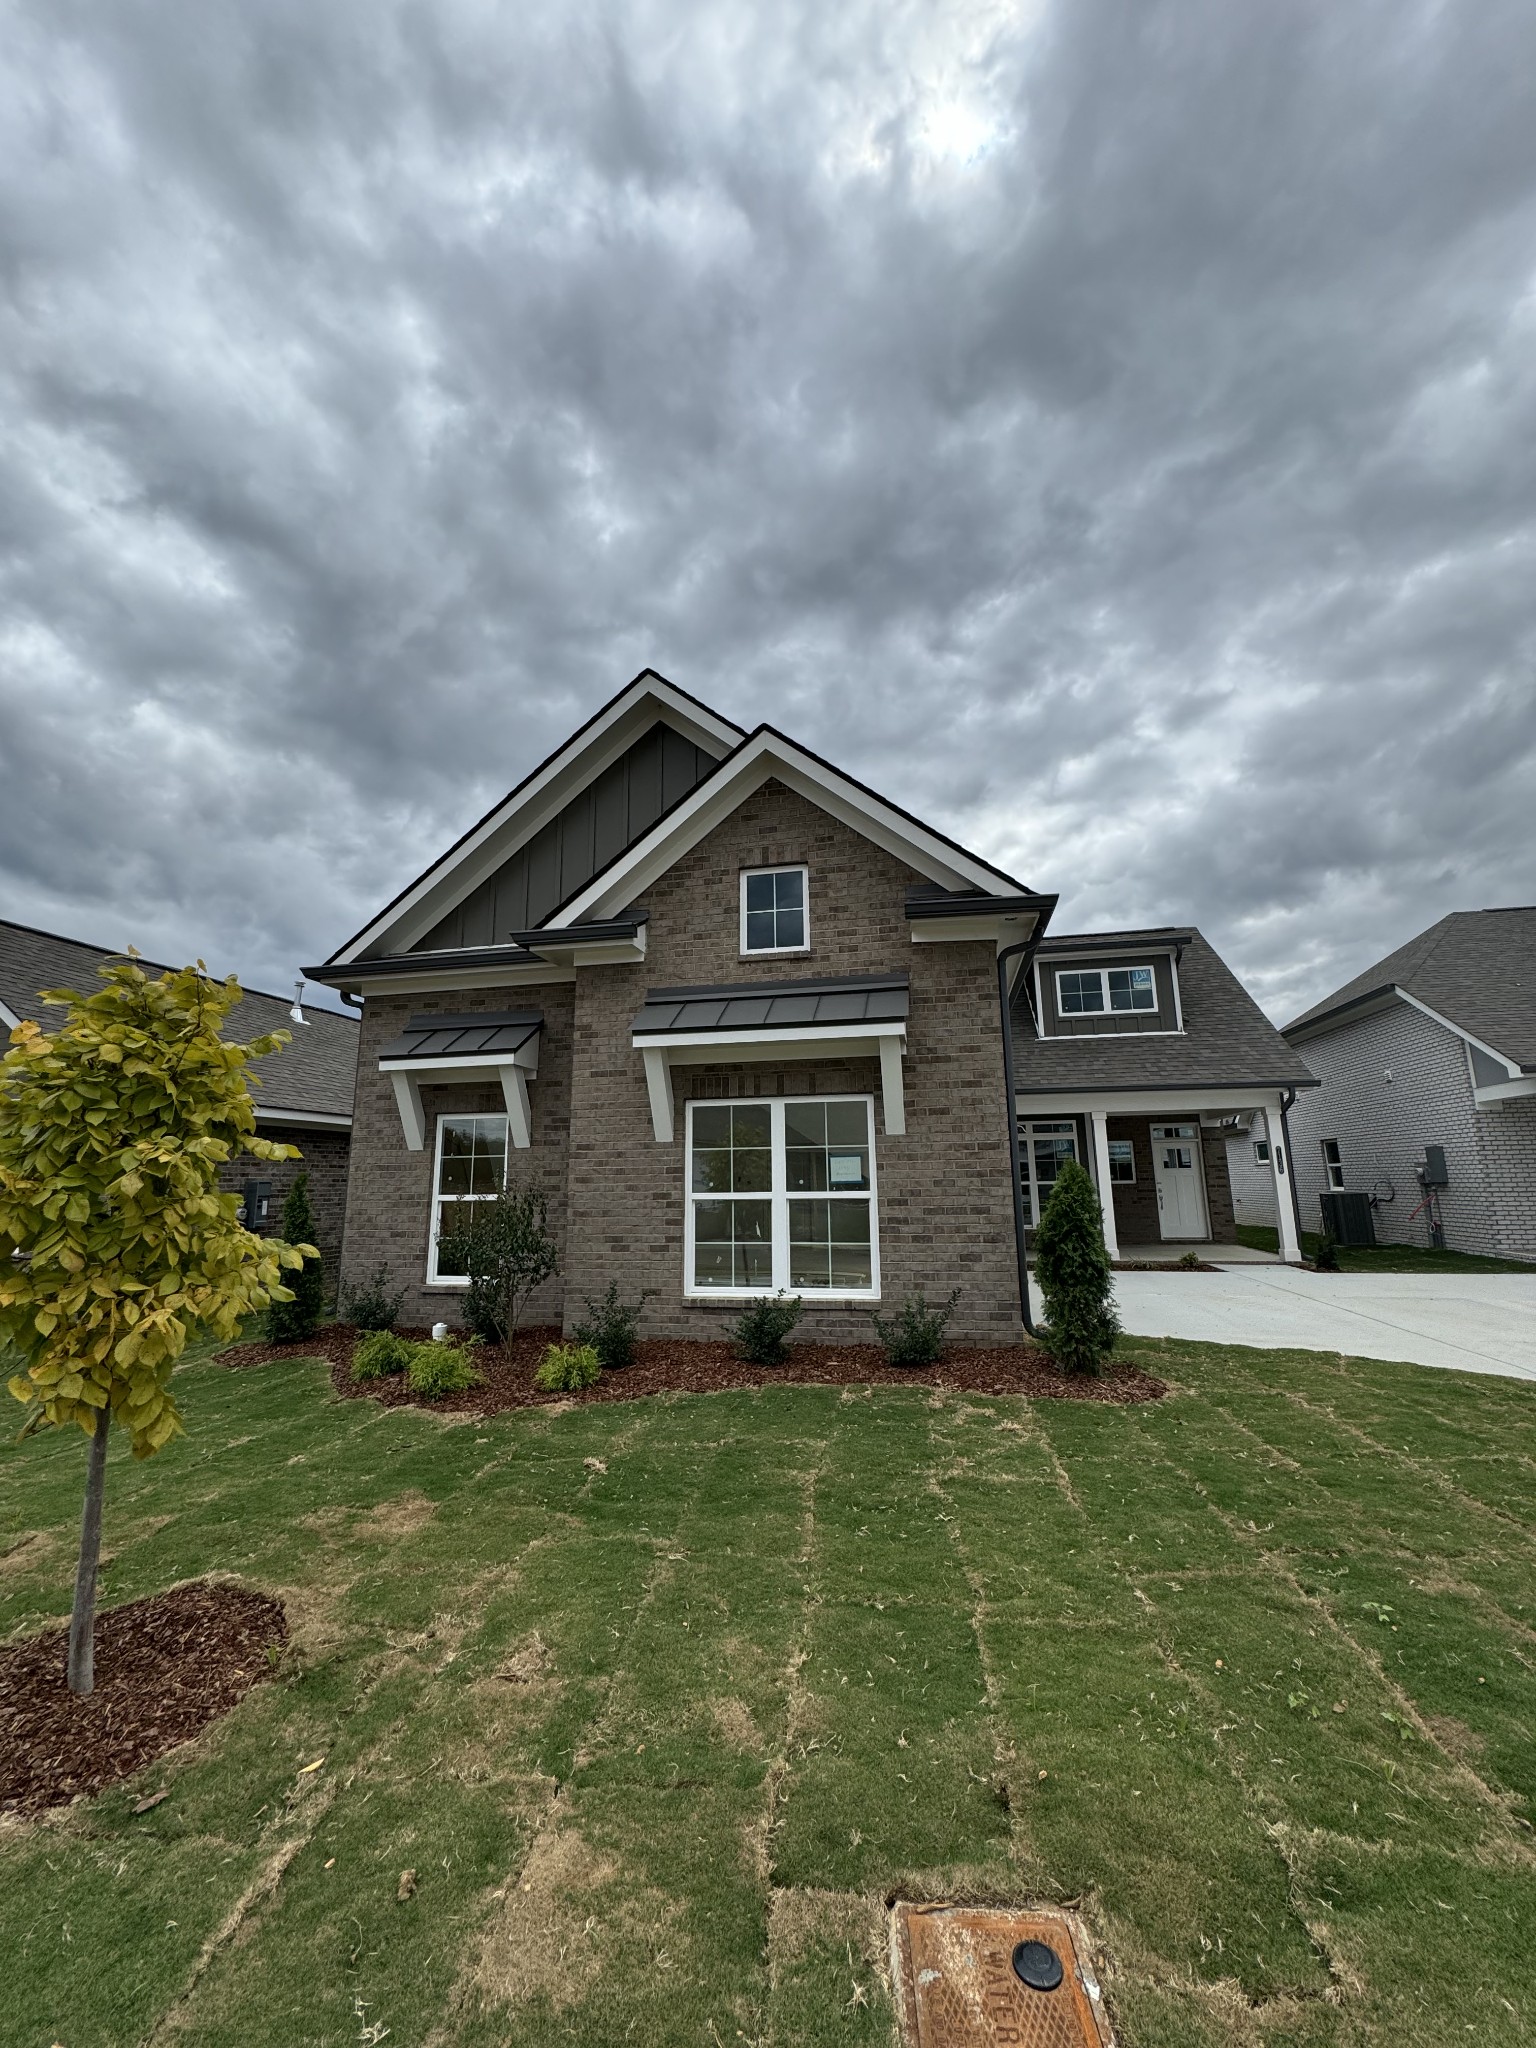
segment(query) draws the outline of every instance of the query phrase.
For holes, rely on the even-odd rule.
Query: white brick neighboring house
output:
[[[1374,1194],[1376,1234],[1384,1242],[1428,1244],[1431,1226],[1417,1172],[1427,1146],[1443,1147],[1448,1183],[1437,1197],[1446,1245],[1468,1252],[1536,1260],[1536,906],[1451,914],[1291,1023],[1283,1032],[1324,1085],[1298,1101],[1289,1118],[1304,1227],[1318,1228],[1321,1192],[1330,1184]]]

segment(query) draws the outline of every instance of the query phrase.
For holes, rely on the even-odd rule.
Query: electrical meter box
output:
[[[272,1187],[271,1181],[249,1181],[244,1184],[240,1221],[247,1230],[258,1231],[265,1225],[269,1213]]]
[[[1424,1149],[1424,1158],[1417,1175],[1421,1185],[1426,1188],[1443,1188],[1449,1185],[1444,1148],[1436,1144],[1425,1144]]]

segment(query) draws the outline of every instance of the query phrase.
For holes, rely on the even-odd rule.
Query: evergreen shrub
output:
[[[353,1381],[372,1381],[404,1372],[408,1369],[417,1347],[409,1341],[387,1330],[375,1330],[361,1340],[355,1348],[351,1369]]]
[[[766,1367],[781,1366],[787,1362],[787,1339],[800,1320],[804,1308],[800,1298],[788,1296],[781,1289],[775,1296],[755,1299],[728,1330],[740,1355],[747,1362]]]
[[[342,1292],[340,1311],[343,1320],[364,1331],[387,1331],[394,1328],[402,1312],[406,1289],[390,1292],[388,1285],[388,1268],[381,1264],[367,1281],[358,1286],[345,1288]]]
[[[550,1344],[535,1374],[535,1385],[543,1391],[566,1392],[579,1391],[596,1383],[602,1370],[598,1352],[592,1344]]]
[[[625,1369],[633,1363],[639,1322],[645,1302],[659,1290],[645,1289],[637,1302],[631,1304],[620,1301],[617,1283],[612,1280],[600,1301],[586,1300],[587,1314],[573,1332],[575,1343],[595,1349],[603,1371]]]
[[[904,1301],[894,1318],[887,1320],[875,1313],[871,1319],[889,1365],[897,1367],[918,1367],[938,1362],[942,1354],[944,1331],[961,1295],[957,1287],[941,1306],[930,1306],[921,1290]]]
[[[446,1343],[426,1342],[412,1345],[410,1358],[406,1367],[406,1379],[411,1392],[428,1399],[471,1389],[482,1383],[482,1376],[474,1364],[472,1345],[456,1346]]]
[[[291,1300],[272,1300],[265,1313],[266,1340],[276,1345],[297,1342],[311,1335],[320,1322],[324,1300],[322,1261],[317,1253],[292,1275]],[[314,1231],[307,1172],[299,1172],[288,1192],[282,1210],[282,1241],[289,1246],[313,1245]]]
[[[1111,1265],[1104,1242],[1098,1194],[1086,1170],[1071,1160],[1063,1162],[1043,1211],[1035,1243],[1035,1272],[1043,1297],[1047,1325],[1039,1337],[1065,1371],[1097,1372],[1113,1347],[1120,1327],[1114,1304]]]

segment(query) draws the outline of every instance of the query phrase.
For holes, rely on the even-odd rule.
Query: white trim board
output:
[[[16,1029],[21,1020],[4,1003],[0,1001],[0,1025],[7,1030]]]
[[[350,1130],[353,1122],[352,1114],[288,1109],[258,1103],[254,1109],[258,1123],[275,1124],[308,1128]]]
[[[1147,1115],[1163,1121],[1177,1121],[1188,1115],[1218,1110],[1278,1109],[1282,1092],[1277,1089],[1214,1089],[1193,1087],[1148,1091],[1128,1090],[1121,1092],[1086,1089],[1056,1091],[1048,1095],[1016,1094],[1016,1113],[1031,1119],[1099,1111],[1109,1115]]]
[[[906,1048],[906,1023],[894,1021],[819,1027],[771,1027],[735,1032],[632,1034],[632,1047],[642,1052],[656,1142],[675,1142],[675,1101],[670,1069],[676,1066],[742,1062],[766,1062],[776,1058],[803,1060],[875,1056],[881,1063],[882,1120],[886,1137],[905,1135],[904,1077],[902,1063]]]
[[[396,899],[326,963],[342,967],[374,952],[405,952],[627,750],[659,718],[717,759],[742,743],[743,729],[682,693],[652,671],[645,671]]]
[[[932,881],[949,889],[976,888],[992,893],[1029,893],[1015,878],[957,847],[771,730],[761,727],[717,770],[589,884],[551,914],[547,922],[562,925],[617,915],[769,780],[777,780]]]

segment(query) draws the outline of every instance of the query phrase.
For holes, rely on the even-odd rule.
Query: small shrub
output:
[[[780,1366],[787,1362],[787,1339],[802,1317],[803,1305],[799,1297],[788,1296],[781,1290],[775,1296],[755,1299],[728,1330],[741,1357],[748,1362],[765,1367]]]
[[[543,1391],[566,1392],[579,1391],[594,1384],[600,1376],[602,1368],[598,1352],[592,1344],[550,1344],[535,1374],[535,1385]]]
[[[368,1280],[358,1286],[343,1288],[339,1308],[342,1319],[362,1331],[388,1331],[393,1329],[402,1313],[406,1290],[388,1291],[388,1268],[380,1264]]]
[[[482,1378],[473,1361],[471,1347],[434,1342],[413,1344],[406,1368],[407,1383],[411,1392],[428,1399],[468,1390],[481,1384]]]
[[[1113,1302],[1113,1277],[1104,1241],[1098,1194],[1084,1168],[1072,1161],[1063,1162],[1042,1215],[1035,1246],[1036,1275],[1043,1295],[1047,1326],[1039,1337],[1065,1371],[1096,1372],[1113,1347],[1120,1326]]]
[[[1319,1239],[1316,1245],[1313,1262],[1316,1270],[1335,1273],[1340,1271],[1336,1241],[1330,1232],[1325,1232]]]
[[[298,1342],[312,1334],[321,1319],[324,1297],[322,1262],[317,1254],[292,1275],[290,1300],[272,1300],[266,1311],[266,1339],[271,1344]],[[307,1171],[298,1173],[284,1201],[282,1216],[282,1240],[289,1245],[312,1245],[314,1236],[313,1217],[309,1199]]]
[[[464,1319],[472,1331],[485,1341],[510,1348],[522,1312],[537,1287],[559,1270],[559,1253],[549,1224],[547,1197],[540,1188],[506,1184],[493,1199],[465,1205],[470,1213],[441,1234],[438,1250],[439,1270],[468,1274],[469,1282],[463,1305]]]
[[[624,1369],[633,1363],[639,1321],[645,1304],[658,1290],[646,1289],[634,1304],[620,1302],[617,1282],[611,1282],[600,1301],[586,1300],[587,1315],[573,1332],[575,1343],[594,1349],[604,1371]]]
[[[905,1300],[895,1317],[888,1321],[876,1314],[871,1315],[874,1327],[889,1364],[898,1367],[917,1367],[937,1363],[942,1354],[944,1330],[960,1297],[959,1288],[953,1290],[942,1306],[930,1306],[921,1290]]]
[[[375,1330],[359,1342],[355,1349],[351,1369],[353,1381],[372,1381],[404,1372],[408,1369],[417,1346],[387,1330]]]
[[[1181,1268],[1188,1270],[1199,1270],[1203,1263],[1199,1254],[1192,1249],[1184,1253],[1176,1263]]]

